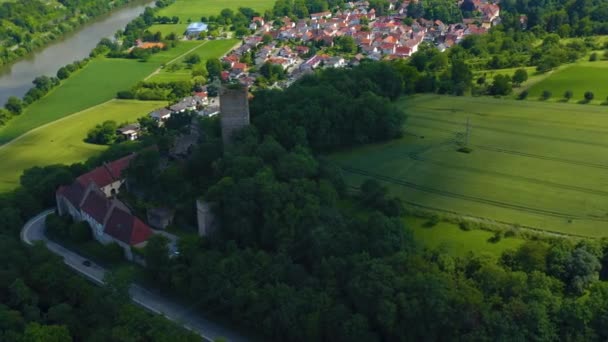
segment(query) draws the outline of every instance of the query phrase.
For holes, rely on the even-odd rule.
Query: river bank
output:
[[[57,40],[8,66],[0,68],[0,105],[4,104],[10,96],[22,97],[32,86],[32,80],[40,75],[54,76],[59,68],[71,62],[85,58],[101,39],[107,37],[112,37],[117,30],[122,29],[131,21],[142,13],[146,7],[155,5],[153,0],[135,0],[107,14],[90,21],[76,30]]]

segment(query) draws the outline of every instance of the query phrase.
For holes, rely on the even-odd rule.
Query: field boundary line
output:
[[[176,57],[166,63],[164,63],[164,67],[172,64],[177,60],[190,53],[196,50],[205,45],[210,41],[208,40]],[[145,81],[149,79],[160,72],[163,68],[163,66],[159,67],[149,75],[144,78],[143,81]]]

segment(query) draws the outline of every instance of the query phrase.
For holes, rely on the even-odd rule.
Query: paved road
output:
[[[130,289],[130,294],[133,301],[139,305],[155,313],[164,315],[167,318],[180,324],[184,327],[199,334],[206,340],[211,341],[221,336],[229,341],[246,341],[246,339],[238,334],[200,317],[180,305],[157,294],[151,292],[140,286],[133,284]],[[27,244],[32,245],[37,241],[43,241],[49,250],[63,257],[66,264],[77,272],[99,285],[103,285],[103,280],[106,270],[93,262],[89,267],[83,265],[83,261],[87,259],[46,238],[45,233],[45,217],[55,211],[52,208],[41,213],[27,222],[24,226],[21,232],[21,240]]]

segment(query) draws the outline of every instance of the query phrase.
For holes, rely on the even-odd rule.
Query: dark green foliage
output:
[[[568,101],[573,97],[573,92],[571,90],[567,90],[564,94],[564,98],[567,102]]]
[[[552,93],[548,90],[544,90],[541,95],[541,99],[544,100],[548,100],[552,95]]]
[[[514,85],[519,86],[524,82],[528,80],[528,74],[526,70],[527,69],[517,69],[514,74],[512,78],[512,83],[513,81]]]
[[[389,64],[379,63],[366,63],[350,71],[330,69],[322,73],[305,77],[294,85],[282,92],[271,90],[258,92],[251,104],[251,110],[254,123],[264,135],[272,135],[281,145],[291,147],[308,144],[315,150],[330,150],[345,146],[389,139],[400,136],[404,115],[387,99],[396,99],[403,91],[402,79]]]
[[[529,94],[529,92],[526,88],[526,90],[524,90],[518,95],[518,99],[521,100],[523,100],[527,98]]]
[[[495,76],[494,77],[493,82],[489,89],[489,94],[494,95],[509,95],[512,91],[512,85],[510,76],[500,74]]]
[[[104,145],[108,145],[114,143],[117,137],[116,132],[118,127],[115,121],[106,121],[101,124],[96,125],[95,127],[88,132],[85,141],[90,143]]]
[[[586,102],[590,102],[594,97],[594,93],[590,91],[586,91],[584,94],[584,98]]]

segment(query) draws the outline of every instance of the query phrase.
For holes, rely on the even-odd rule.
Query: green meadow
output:
[[[14,118],[5,126],[0,128],[0,144],[5,143],[34,128],[61,118],[67,115],[98,105],[115,97],[118,91],[128,89],[151,74],[163,64],[172,60],[203,44],[205,42],[194,41],[190,42],[182,42],[175,48],[152,55],[148,61],[144,62],[128,59],[121,59],[99,58],[93,60],[84,68],[78,71],[41,99],[30,106],[19,116]]]
[[[605,81],[608,77],[608,61],[600,61],[592,62],[584,61],[564,67],[554,71],[542,80],[532,85],[529,89],[529,94],[528,99],[533,100],[538,100],[546,89],[552,93],[552,97],[546,101],[553,102],[564,101],[564,93],[567,91],[573,91],[573,98],[568,102],[577,103],[583,100],[585,92],[590,91],[594,93],[594,98],[589,104],[603,104],[607,102],[608,92]]]
[[[191,74],[192,72],[183,61],[185,57],[191,54],[196,54],[200,56],[203,64],[204,64],[206,60],[213,58],[219,58],[224,55],[240,41],[236,39],[227,39],[223,40],[215,40],[207,41],[203,44],[199,46],[196,50],[192,51],[176,60],[172,64],[176,63],[181,68],[175,71],[169,71],[168,68],[164,68],[159,72],[150,78],[148,81],[161,82],[182,81],[191,79]]]
[[[516,237],[510,238],[503,238],[499,241],[494,243],[489,240],[494,236],[493,232],[477,229],[469,231],[463,231],[455,224],[447,222],[440,222],[436,225],[429,228],[426,224],[428,220],[415,217],[406,217],[405,220],[406,225],[411,228],[415,239],[420,242],[426,247],[433,250],[440,250],[457,257],[464,257],[471,253],[477,255],[488,256],[493,259],[498,259],[504,251],[517,249],[525,240]]]
[[[44,166],[54,164],[69,164],[82,161],[105,149],[105,146],[90,144],[84,142],[87,132],[97,124],[107,120],[113,120],[118,123],[127,122],[133,122],[138,118],[145,115],[151,111],[166,104],[162,102],[148,102],[125,100],[113,100],[62,119],[30,131],[6,145],[0,147],[0,192],[11,190],[18,185],[21,173],[26,169],[36,166]]]
[[[406,202],[438,210],[558,233],[592,237],[608,237],[608,141],[608,109],[602,106],[586,106],[571,104],[487,98],[451,97],[421,95],[403,99],[401,105],[408,117],[403,138],[388,142],[335,153],[332,157],[344,170],[350,185],[356,186],[366,179],[373,178],[390,187],[392,193],[403,198]],[[470,120],[469,146],[473,152],[465,153],[456,151],[465,143],[466,119]]]
[[[275,0],[227,0],[223,1],[219,0],[176,0],[175,3],[161,10],[158,14],[160,16],[167,16],[171,17],[176,16],[180,18],[180,24],[155,25],[150,28],[151,33],[159,31],[166,35],[172,32],[178,34],[182,34],[185,30],[189,21],[195,22],[200,20],[203,16],[219,15],[222,9],[228,8],[236,10],[240,7],[249,7],[263,14],[265,10],[272,9]]]

